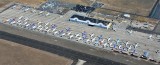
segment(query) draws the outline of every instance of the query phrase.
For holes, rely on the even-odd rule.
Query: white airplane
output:
[[[128,49],[130,51],[133,49],[131,44]]]
[[[56,31],[55,30],[54,35],[58,34],[59,31]]]
[[[46,24],[45,22],[45,26],[49,25],[48,21]]]
[[[136,49],[139,45],[139,43],[136,43],[134,47]]]
[[[46,16],[49,16],[50,14],[51,13],[47,13]]]
[[[14,21],[9,24],[15,24],[17,22],[15,21]]]
[[[38,22],[38,26],[39,25],[43,22]]]
[[[20,23],[21,21],[22,20],[18,20],[17,23]]]
[[[102,38],[101,43],[104,43],[105,41],[105,39],[103,39]]]
[[[86,43],[90,43],[91,41],[92,40],[88,39],[87,38]]]
[[[108,43],[111,39],[110,36],[107,40]]]
[[[49,34],[51,29],[46,30],[47,34],[48,32]]]
[[[110,48],[113,48],[114,47],[114,43],[110,43]]]
[[[150,34],[149,39],[152,39],[154,37],[151,35]]]
[[[76,38],[81,36],[79,35],[81,34],[76,34],[75,38],[76,36]]]
[[[95,36],[93,39],[91,39],[93,43],[96,39],[96,38]]]
[[[109,47],[109,45],[110,44],[106,43],[102,45],[105,47]]]
[[[121,45],[119,45],[119,50],[123,50],[123,46]]]
[[[40,11],[39,14],[41,14],[45,11]]]
[[[27,16],[24,20],[24,21],[28,21],[28,17]]]
[[[20,25],[23,23],[21,22],[19,23],[17,24]]]
[[[44,28],[40,27],[39,31],[42,31],[43,29]]]
[[[82,40],[82,37],[80,37],[76,40],[79,41],[77,40]]]
[[[29,22],[26,22],[22,25],[25,25]]]
[[[18,18],[19,20],[23,18],[23,16],[21,16]]]
[[[58,29],[55,28],[51,30],[53,31],[52,32],[56,31]]]
[[[71,32],[68,32],[67,35],[70,36],[71,34]]]
[[[94,37],[95,34],[91,33],[93,34],[90,34],[91,39],[93,37]]]
[[[23,11],[25,12],[29,10],[29,8],[27,8]]]
[[[31,24],[26,24],[26,28],[27,27]]]
[[[34,13],[36,13],[36,10],[32,10],[31,12]]]
[[[14,5],[13,7],[12,5],[12,9],[16,8],[17,6],[18,5]]]
[[[8,22],[11,20],[9,19],[5,20]]]
[[[71,39],[75,36],[73,35],[71,35],[70,34],[69,39]]]
[[[47,28],[49,27],[45,27],[45,30],[49,29]]]
[[[67,33],[63,33],[62,36],[65,36],[66,34]]]
[[[35,29],[38,27],[36,26],[31,27],[34,29]]]

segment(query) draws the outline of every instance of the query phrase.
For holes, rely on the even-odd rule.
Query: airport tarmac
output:
[[[87,14],[73,11],[72,10],[65,14],[66,15],[50,14],[49,16],[45,16],[45,15],[47,12],[42,13],[44,14],[40,14],[38,13],[42,11],[36,10],[36,13],[31,13],[31,10],[24,12],[24,10],[19,9],[22,7],[18,7],[16,8],[11,9],[13,8],[8,9],[0,14],[0,18],[4,21],[8,19],[9,18],[18,18],[22,16],[27,17],[29,21],[27,22],[31,23],[35,23],[42,22],[46,23],[55,24],[57,25],[59,30],[62,30],[68,27],[70,27],[73,33],[81,33],[85,31],[89,34],[94,33],[95,35],[96,36],[103,35],[104,38],[106,38],[110,37],[115,40],[118,39],[129,41],[130,45],[131,44],[139,43],[139,46],[137,50],[138,54],[141,55],[143,54],[144,50],[146,50],[150,52],[150,57],[151,57],[158,60],[159,61],[157,54],[155,54],[155,49],[160,49],[159,47],[160,45],[157,39],[148,39],[148,38],[150,34],[147,34],[139,32],[134,31],[134,33],[130,35],[130,34],[127,33],[125,28],[128,26],[126,25],[130,22],[124,23],[125,22],[119,23],[114,27],[118,30],[116,32],[107,30],[102,28],[95,27],[91,27],[87,25],[79,23],[77,23],[69,21],[69,19],[73,14],[77,14],[87,16]],[[93,44],[86,44],[82,43],[85,45],[89,45],[85,47],[91,46],[92,48],[93,46]],[[102,50],[109,51],[111,50],[107,50],[107,48],[106,48]],[[49,40],[50,39],[45,38],[46,39],[42,41]],[[111,59],[112,56],[107,56]],[[20,29],[24,31],[26,29]],[[49,35],[47,36],[51,37],[53,36]],[[66,46],[68,46],[68,44],[63,45]],[[74,50],[80,50],[75,48]],[[10,30],[9,30],[7,31],[14,32]],[[100,48],[102,47],[96,46]],[[81,50],[81,52],[85,52],[83,51]],[[70,48],[70,45],[69,47],[66,48]],[[79,46],[76,46],[76,47],[80,47]],[[83,47],[84,46],[80,46],[81,47]],[[117,58],[113,59],[116,60],[116,59]],[[80,44],[75,44],[78,45]],[[26,36],[28,36],[27,34]],[[57,41],[56,39],[55,41]],[[78,42],[81,43],[82,42]],[[55,42],[54,44],[56,44]],[[61,42],[60,44],[62,44]],[[83,50],[85,50],[84,48]],[[100,53],[102,53],[101,51]],[[8,14],[9,13],[11,14]]]
[[[113,65],[112,64],[112,63],[118,65],[122,65],[120,64],[116,64],[116,62],[125,63],[123,64],[132,65],[157,65],[153,63],[150,63],[150,62],[135,58],[131,57],[130,56],[117,53],[116,53],[109,51],[104,50],[87,46],[83,44],[79,44],[79,43],[63,39],[62,39],[55,37],[50,36],[39,33],[34,32],[19,28],[6,25],[0,24],[0,30],[3,31],[5,31],[0,33],[2,35],[0,35],[2,39],[5,39],[10,40],[16,42],[21,42],[22,45],[22,42],[25,42],[24,45],[27,45],[32,47],[41,48],[41,44],[43,46],[45,46],[47,42],[48,44],[52,44],[57,46],[61,46],[57,49],[64,48],[63,51],[64,52],[65,52],[72,56],[72,55],[72,54],[76,54],[72,57],[77,58],[85,60],[92,60],[93,63],[93,59],[95,63],[99,63],[99,65],[105,65],[105,63]],[[48,47],[48,51],[56,52],[57,51],[52,49],[56,49],[58,48],[54,46],[49,46],[47,47],[42,47],[42,49],[47,50]],[[87,54],[87,56],[84,56],[83,54],[71,53],[70,52],[65,50],[65,48],[68,49],[72,49],[72,50]],[[102,59],[98,61],[98,57],[97,60],[95,57],[94,59],[89,57],[88,54],[91,55],[96,56],[102,58]],[[45,44],[43,44],[39,42],[38,43],[27,39],[27,38],[37,40],[37,41],[41,41],[46,42]],[[110,63],[109,61],[105,60],[106,59],[108,59],[114,61]],[[62,50],[59,50],[60,53],[58,54],[64,54],[64,55],[66,54],[62,53]],[[11,34],[16,34],[14,35],[9,35]],[[7,33],[3,33],[5,32],[9,32]],[[20,35],[18,36],[14,36],[16,35]],[[23,37],[21,38],[22,37],[18,37],[21,36]],[[26,38],[22,38],[24,37],[26,37]],[[33,43],[33,47],[32,45]],[[104,57],[105,59],[103,59]],[[83,56],[85,57],[82,57]],[[91,61],[88,61],[89,62]]]

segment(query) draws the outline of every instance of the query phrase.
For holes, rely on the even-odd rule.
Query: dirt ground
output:
[[[31,6],[36,7],[42,3],[43,3],[47,0],[0,0],[0,7],[5,5],[11,2],[17,2],[30,5]]]
[[[71,3],[75,4],[79,4],[89,6],[90,5],[90,1],[88,0],[56,0],[58,1]]]
[[[150,12],[156,1],[157,0],[98,0],[101,2],[105,3],[105,4],[104,8],[111,9],[124,12],[133,13],[134,13],[145,16],[149,15]]]
[[[12,42],[0,39],[0,65],[71,65],[72,61],[72,60],[62,57],[61,57],[57,55],[53,54],[43,51],[29,47],[22,45]]]

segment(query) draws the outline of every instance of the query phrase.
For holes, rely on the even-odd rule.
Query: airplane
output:
[[[46,16],[49,16],[50,14],[51,13],[47,13]]]
[[[52,30],[53,29],[57,27],[57,25],[53,24],[51,26]]]
[[[36,29],[38,27],[35,25],[31,27],[34,29]]]
[[[120,41],[120,39],[117,39],[116,43],[118,44]]]
[[[42,31],[43,29],[44,28],[40,27],[39,31]]]
[[[24,16],[21,16],[17,19],[21,20],[23,17]]]
[[[147,59],[149,55],[149,52],[148,51],[144,51],[142,56],[140,57],[146,59]]]
[[[60,30],[59,33],[60,34],[64,33],[64,30]]]
[[[52,32],[56,31],[58,29],[55,28],[51,30],[53,31]]]
[[[93,42],[96,40],[96,37],[95,36],[94,38],[90,40]]]
[[[26,22],[22,25],[25,25],[29,22]]]
[[[29,20],[28,19],[27,16],[24,20],[25,21]]]
[[[55,30],[54,35],[58,34],[59,31],[56,31]]]
[[[41,11],[40,10],[39,15],[43,13],[45,11]]]
[[[66,35],[66,33],[62,33],[61,37],[62,35],[62,37]]]
[[[83,35],[87,35],[87,34],[84,30],[84,32],[82,32],[82,37]]]
[[[103,38],[103,36],[101,34],[99,37],[98,35],[98,40],[104,39]]]
[[[90,43],[91,42],[89,38],[88,40],[87,38],[86,43]]]
[[[153,36],[151,35],[150,34],[149,39],[152,39]]]
[[[20,23],[21,21],[22,20],[18,20],[17,23]]]
[[[103,46],[105,47],[109,47],[109,44],[108,43],[104,43]]]
[[[79,37],[78,39],[77,37],[77,41],[82,40],[82,37]]]
[[[123,46],[121,45],[119,45],[118,49],[121,50],[123,50]]]
[[[36,10],[31,10],[32,13],[36,13]]]
[[[31,8],[27,8],[23,11],[25,12],[29,10]]]
[[[17,21],[12,21],[11,24],[15,24],[16,22]]]
[[[42,24],[42,22],[38,22],[38,25]]]
[[[82,39],[84,40],[88,38],[87,37],[86,35],[82,35]]]
[[[81,34],[76,34],[75,36],[76,38],[81,36],[79,35]]]
[[[109,46],[111,47],[109,48],[113,48],[114,47],[114,43],[111,42]]]
[[[12,5],[12,9],[16,8],[17,6],[18,5],[14,5],[13,7]]]
[[[27,27],[31,24],[26,24],[26,28]]]
[[[90,35],[91,38],[94,37],[95,34],[93,33],[91,34]]]
[[[71,32],[68,32],[67,35],[70,36],[71,34]]]
[[[45,30],[49,29],[47,28],[49,27],[45,27]]]
[[[128,40],[125,44],[126,48],[127,47],[129,46],[129,42]]]
[[[105,39],[101,39],[103,40],[100,40],[100,45],[104,44],[105,43]]]
[[[107,40],[108,43],[111,39],[111,38],[110,36]]]
[[[136,43],[134,47],[136,49],[139,45],[139,43]]]
[[[69,39],[71,39],[75,36],[73,35],[71,35],[70,34]]]
[[[66,28],[66,32],[72,31],[71,30],[71,28]]]
[[[36,28],[39,29],[43,26],[40,25]]]

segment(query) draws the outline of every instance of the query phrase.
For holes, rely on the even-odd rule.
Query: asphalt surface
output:
[[[160,0],[157,0],[157,1],[154,7],[153,8],[151,14],[150,12],[150,16],[151,18],[160,19]]]
[[[21,44],[25,45],[42,50],[57,54],[61,56],[63,56],[74,60],[76,61],[72,64],[75,65],[77,59],[81,59],[86,61],[88,62],[84,64],[87,65],[153,65],[155,64],[146,61],[133,58],[130,57],[132,56],[128,56],[120,54],[116,54],[106,51],[98,49],[93,48],[88,46],[67,40],[62,39],[55,37],[53,37],[41,34],[26,30],[13,27],[6,25],[0,24],[0,38],[15,42]],[[41,42],[42,41],[44,42]]]
[[[107,59],[101,58],[91,55],[90,55],[83,53],[79,52],[69,49],[54,45],[39,41],[31,39],[16,35],[11,34],[6,32],[0,31],[0,38],[3,39],[18,43],[24,45],[28,46],[42,50],[57,54],[61,56],[63,56],[71,59],[75,61],[74,62],[72,65],[75,65],[77,61],[79,58],[82,59],[86,60],[88,62],[86,63],[84,64],[86,65],[107,65],[105,64],[110,65],[126,65],[124,64],[112,61]]]

